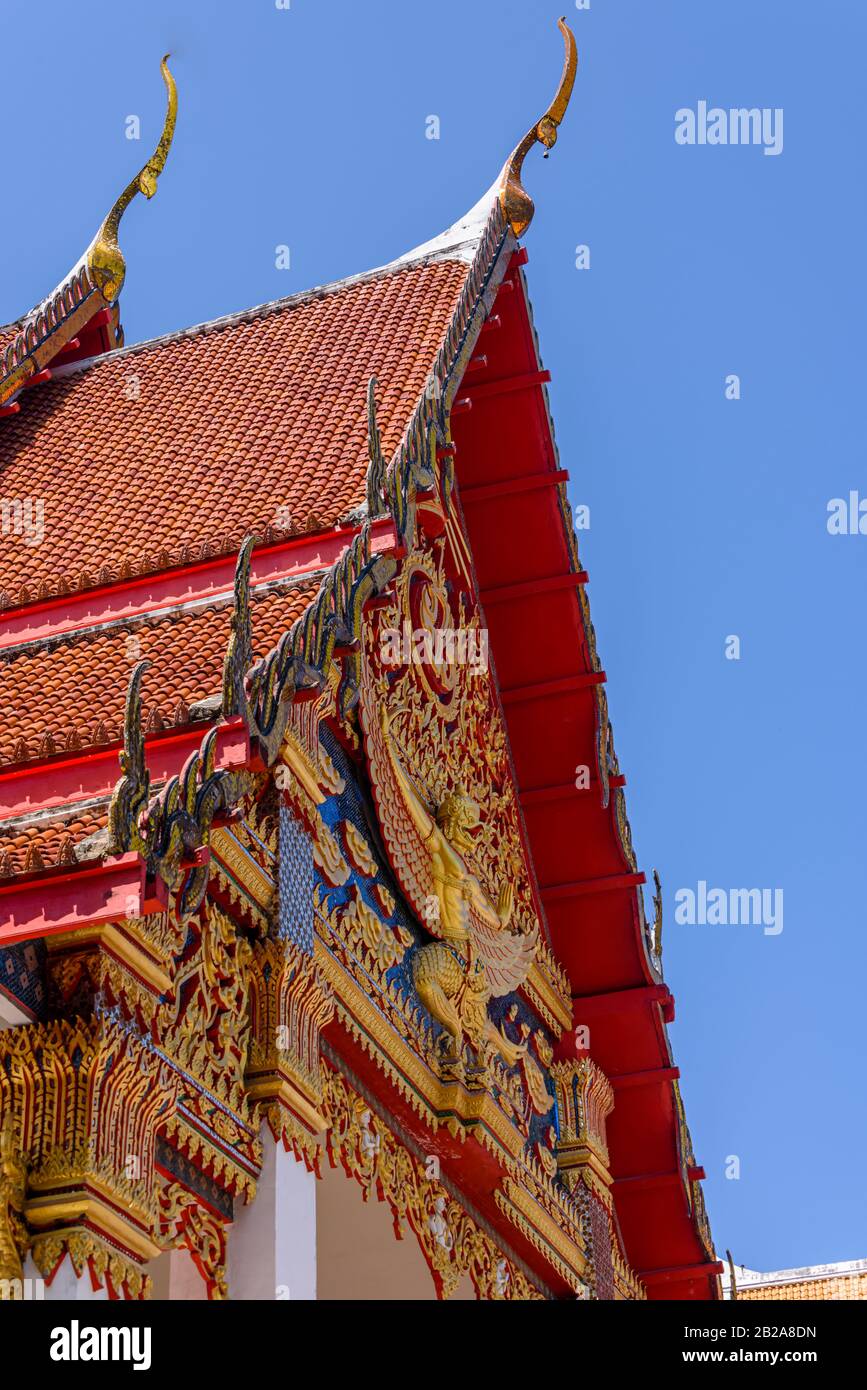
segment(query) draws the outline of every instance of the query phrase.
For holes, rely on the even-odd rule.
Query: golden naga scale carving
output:
[[[538,142],[546,146],[546,155],[557,141],[557,130],[566,112],[574,85],[577,68],[577,47],[574,35],[562,16],[557,22],[566,46],[563,71],[555,98],[545,113],[524,137],[508,159],[501,173],[498,185],[500,204],[515,236],[521,236],[530,224],[535,210],[533,200],[523,187],[521,180],[523,162],[530,149]]]

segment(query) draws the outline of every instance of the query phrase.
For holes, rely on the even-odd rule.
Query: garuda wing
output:
[[[378,819],[389,861],[402,890],[419,918],[434,935],[440,935],[431,853],[424,840],[435,828],[434,820],[420,793],[398,761],[392,744],[393,735],[381,723],[378,696],[367,678],[362,680],[360,701],[365,750]]]
[[[538,928],[527,934],[514,933],[504,927],[496,927],[482,915],[474,906],[470,912],[470,930],[477,953],[485,968],[486,976],[493,996],[500,997],[512,993],[524,982],[533,962],[538,942]]]

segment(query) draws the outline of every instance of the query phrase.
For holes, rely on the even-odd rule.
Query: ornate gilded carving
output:
[[[716,1254],[700,1180],[691,1176],[691,1172],[697,1165],[690,1131],[686,1121],[679,1081],[675,1080],[672,1085],[678,1121],[678,1153],[682,1178],[691,1214],[704,1247],[708,1260],[716,1261]]]
[[[196,1197],[179,1183],[174,1182],[161,1189],[159,1196],[159,1221],[160,1241],[165,1249],[185,1248],[189,1251],[193,1262],[204,1280],[209,1300],[222,1300],[228,1298],[226,1275],[226,1225],[203,1205]]]
[[[363,962],[374,980],[382,985],[389,970],[401,962],[408,948],[414,944],[414,937],[402,926],[391,927],[374,912],[356,888],[348,904],[341,912],[341,933],[349,946]]]
[[[318,962],[295,941],[273,937],[256,943],[253,952],[250,991],[251,1042],[247,1066],[246,1089],[251,1101],[258,1104],[274,1135],[312,1168],[319,1164],[319,1148],[314,1139],[326,1125],[322,1115],[323,1087],[320,1059],[320,1035],[334,1015],[334,997]]]
[[[558,1162],[566,1186],[573,1192],[581,1170],[588,1169],[599,1182],[605,1197],[610,1184],[609,1159],[606,1136],[606,1121],[614,1106],[614,1093],[609,1081],[591,1058],[585,1056],[572,1060],[555,1063],[550,1070],[556,1085],[560,1131]]]
[[[198,910],[204,900],[209,874],[209,855],[195,855],[208,848],[213,820],[219,812],[231,809],[245,796],[256,790],[257,782],[250,772],[215,768],[217,728],[209,729],[199,748],[187,760],[179,776],[170,778],[155,798],[145,805],[149,782],[144,755],[144,737],[141,724],[141,681],[147,662],[139,662],[131,674],[127,700],[123,751],[119,754],[122,775],[115,788],[109,811],[110,845],[117,852],[135,850],[145,858],[149,877],[162,883],[172,911],[181,922]]]
[[[252,946],[227,915],[210,901],[200,921],[190,927],[183,953],[177,963],[171,990],[160,1011],[155,1030],[162,1049],[214,1096],[228,1105],[245,1125],[249,1117],[244,1080],[250,1025],[247,1008]]]
[[[498,187],[500,203],[514,234],[521,237],[531,222],[534,212],[533,201],[522,186],[521,179],[523,162],[530,149],[538,142],[544,145],[547,153],[556,142],[558,127],[564,117],[573,90],[577,66],[577,47],[574,36],[564,18],[559,18],[558,24],[565,46],[564,66],[557,92],[553,101],[546,112],[524,137],[507,161],[501,174]]]
[[[358,642],[360,638],[363,606],[368,599],[381,592],[395,573],[396,563],[392,555],[372,555],[368,522],[326,574],[317,597],[264,660],[255,664],[247,676],[251,733],[257,738],[265,762],[270,766],[277,756],[289,717],[288,703],[299,691],[322,690],[334,657],[339,648],[342,670],[338,694],[338,711],[343,718],[357,699],[359,680]]]
[[[506,738],[486,670],[484,634],[461,600],[455,606],[447,587],[441,543],[432,551],[416,553],[403,564],[392,603],[378,610],[369,628],[361,704],[366,752],[379,819],[392,865],[418,918],[437,940],[420,948],[413,958],[413,976],[421,999],[444,1029],[443,1044],[453,1068],[466,1037],[476,1052],[471,1065],[485,1067],[496,1050],[512,1067],[527,1049],[494,1027],[488,1015],[488,1002],[525,984],[540,948],[538,921],[522,855],[517,806],[508,763]]]
[[[366,840],[351,820],[343,823],[343,835],[349,860],[358,871],[368,877],[374,877],[378,870],[378,865]]]
[[[10,1108],[3,1112],[0,1122],[0,1281],[20,1280],[23,1275],[22,1263],[28,1244],[24,1215],[26,1184],[26,1166],[18,1144],[12,1112]]]
[[[124,1285],[126,1296],[140,1296],[144,1288],[140,1267],[157,1252],[154,1236],[156,1216],[155,1144],[157,1132],[172,1114],[177,1100],[177,1074],[161,1057],[119,1022],[107,1017],[72,1021],[61,1019],[14,1029],[0,1035],[0,1111],[16,1118],[22,1155],[28,1169],[25,1215],[28,1229],[39,1239],[34,1254],[39,1268],[49,1275],[67,1252],[80,1272],[81,1260],[95,1261],[94,1277],[108,1277],[115,1286]]]
[[[78,1278],[88,1273],[95,1288],[105,1287],[113,1299],[141,1300],[149,1296],[152,1281],[138,1266],[86,1230],[70,1230],[59,1234],[41,1235],[34,1239],[31,1250],[34,1265],[49,1285],[64,1259],[68,1257]]]
[[[537,1300],[544,1296],[530,1283],[522,1269],[509,1259],[438,1181],[427,1178],[424,1164],[413,1156],[336,1070],[326,1070],[325,1098],[330,1122],[326,1140],[329,1160],[361,1185],[366,1200],[374,1197],[390,1206],[396,1238],[401,1239],[406,1225],[413,1231],[431,1272],[438,1297],[447,1299],[455,1290],[462,1274],[468,1274],[480,1299]]]

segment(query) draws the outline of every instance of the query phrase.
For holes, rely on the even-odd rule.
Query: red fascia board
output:
[[[0,774],[0,819],[68,806],[71,814],[79,802],[96,799],[111,792],[119,777],[118,756],[122,744],[116,743],[85,751],[71,758],[63,755],[42,762],[24,764]],[[146,740],[146,761],[153,784],[159,784],[180,771],[189,756],[197,750],[210,726],[202,721],[173,734],[154,735]],[[247,765],[250,759],[249,738],[242,719],[237,716],[218,725],[214,764],[218,768],[239,768]]]
[[[0,884],[0,947],[7,947],[16,943],[134,916],[141,916],[157,907],[146,894],[144,862],[138,854],[131,853],[94,864],[83,864],[74,869],[49,870],[40,874]]]
[[[616,1091],[680,1080],[681,1073],[679,1067],[659,1067],[640,1071],[607,1076],[609,1081]]]
[[[539,365],[528,315],[523,275],[519,273],[507,283],[520,291],[497,303],[502,329],[496,336],[498,383],[465,382],[462,392],[478,409],[455,422],[457,486],[484,602],[491,603],[490,589],[501,585],[502,600],[492,614],[491,645],[495,667],[511,670],[502,699],[516,766],[525,770],[519,789],[529,808],[571,794],[577,750],[557,752],[531,784],[541,730],[562,720],[566,702],[586,707],[585,680],[568,677],[525,685],[535,669],[529,645],[523,672],[519,660],[504,661],[500,646],[517,641],[510,607],[519,597],[507,595],[508,574],[497,568],[497,554],[522,543],[522,507],[498,507],[497,549],[489,545],[487,504],[534,487],[561,484],[542,385],[489,400],[499,387],[531,382]],[[641,1152],[666,1154],[666,1170],[677,1151],[676,1117],[669,1088],[679,1074],[672,1064],[663,1018],[673,1018],[673,998],[664,984],[637,985],[636,980],[653,980],[636,910],[623,899],[622,921],[613,944],[622,962],[619,976],[626,988],[576,998],[576,1017],[594,1019],[594,1055],[602,1067],[613,1042],[624,1082],[621,1093],[624,1104],[647,1094],[650,1126],[658,1133],[621,1133],[612,1144],[612,1170],[616,1173],[648,1171]],[[700,1260],[703,1251],[693,1218],[682,1208],[679,1173],[671,1187],[672,1219],[677,1230],[669,1234],[656,1204],[635,1190],[622,1214],[627,1245],[634,1238],[648,1268],[680,1270],[686,1297],[714,1297],[704,1265],[682,1265],[692,1249]],[[586,878],[590,866],[567,854],[560,868],[551,864],[547,876],[557,897],[547,896],[546,908],[559,911],[577,887],[582,895],[595,885]],[[532,629],[563,644],[574,637],[558,621],[560,598],[539,593],[533,605]],[[527,417],[520,436],[534,444],[524,452],[523,474],[514,480],[496,476],[509,461],[508,442],[516,430],[516,411]],[[557,509],[550,509],[550,569],[563,573],[569,563],[569,550]],[[621,854],[611,803],[606,811],[600,804],[595,812],[599,834]],[[537,813],[528,823],[528,842],[535,857],[544,842],[546,815]],[[645,876],[603,874],[610,888],[624,880],[631,896]],[[586,675],[584,641],[577,623],[574,635],[576,666]],[[571,961],[574,988],[580,990],[580,958]],[[578,735],[587,721],[576,715],[569,725]],[[614,1149],[628,1141],[631,1152],[620,1161]],[[526,624],[521,630],[520,645],[526,646]],[[540,702],[538,710],[527,702],[529,697]]]
[[[90,628],[96,624],[156,613],[203,598],[217,599],[232,592],[237,556],[229,555],[184,567],[177,567],[122,582],[4,611],[0,616],[0,648]],[[251,588],[283,578],[293,578],[328,567],[347,549],[359,531],[355,526],[297,538],[253,553],[251,565]],[[374,553],[391,550],[396,543],[393,523],[388,517],[373,522],[371,530],[371,548]]]
[[[585,798],[589,794],[599,796],[600,781],[596,775],[590,775],[588,787],[579,789],[574,782],[558,783],[522,790],[519,795],[520,804],[525,810],[535,807],[542,807],[554,802],[576,798]],[[626,786],[626,777],[622,775],[614,775],[609,778],[609,788]]]
[[[463,505],[472,507],[477,504],[483,504],[492,500],[567,484],[570,476],[567,470],[553,470],[548,469],[490,483],[460,488],[460,497]]]
[[[534,683],[502,690],[501,697],[504,706],[516,705],[527,701],[564,697],[606,682],[607,678],[606,672],[581,673],[545,682]]]
[[[661,983],[592,995],[573,995],[573,1000],[576,1005],[580,1004],[582,1011],[586,1013],[591,1012],[596,1017],[613,1014],[622,1014],[629,1011],[641,1009],[652,1003],[663,1003],[671,996],[667,985]]]
[[[463,383],[462,390],[473,404],[481,400],[531,389],[549,383],[552,377],[549,370],[536,370],[492,381]]]
[[[506,585],[500,585],[490,589],[481,591],[480,597],[484,606],[506,602],[513,602],[547,595],[551,593],[577,588],[589,583],[589,575],[583,570]]]
[[[630,890],[645,883],[647,878],[643,872],[604,876],[597,878],[541,886],[541,892],[545,902],[591,895],[606,892]]]
[[[704,1278],[721,1274],[724,1267],[722,1261],[705,1261],[694,1265],[686,1265],[642,1271],[638,1272],[638,1276],[646,1285]]]

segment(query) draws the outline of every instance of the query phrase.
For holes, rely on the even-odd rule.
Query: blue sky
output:
[[[511,147],[552,96],[562,58],[554,20],[565,6],[580,43],[574,101],[549,162],[533,152],[524,171],[538,211],[527,238],[530,286],[571,500],[591,506],[591,528],[580,538],[641,867],[659,867],[666,896],[665,969],[678,1003],[672,1037],[718,1248],[759,1270],[867,1256],[867,1216],[860,1190],[867,1139],[864,1093],[864,635],[855,604],[863,596],[867,537],[827,534],[827,501],[867,487],[863,428],[865,203],[863,73],[867,8],[853,0],[593,0],[587,12],[567,0],[466,0],[407,6],[392,0],[295,0],[283,11],[270,0],[106,6],[96,0],[44,0],[5,15],[0,78],[11,137],[4,144],[4,272],[0,278],[0,322],[20,315],[63,277],[158,134],[164,109],[157,60],[170,48],[181,97],[176,143],[154,202],[131,207],[120,236],[130,269],[121,302],[128,343],[381,264],[445,228],[488,187]],[[754,147],[683,147],[674,142],[675,111],[698,104],[784,108],[784,150],[775,158]],[[784,931],[767,937],[759,926],[678,926],[673,919],[674,891],[698,884],[784,890]],[[141,116],[142,144],[124,138],[129,114]],[[590,270],[575,270],[575,245],[590,245]],[[276,245],[290,245],[291,270],[275,269]],[[741,377],[741,400],[725,399],[725,377]],[[440,116],[441,140],[425,140],[425,118]],[[728,635],[741,637],[741,660],[724,659]],[[740,1180],[724,1177],[728,1155],[740,1157]]]

